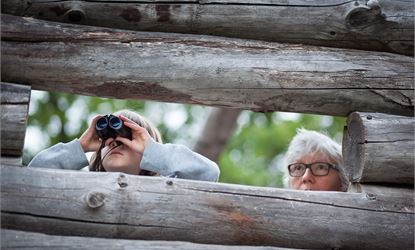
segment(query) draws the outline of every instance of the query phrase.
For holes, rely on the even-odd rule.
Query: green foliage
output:
[[[246,111],[249,117],[249,121],[233,135],[227,148],[221,156],[219,163],[221,167],[221,171],[220,182],[236,183],[248,185],[282,187],[283,181],[283,156],[292,138],[296,133],[296,129],[301,128],[322,131],[333,137],[340,134],[345,124],[345,118],[313,115],[299,115],[293,119],[285,120],[278,115],[282,113],[273,112],[264,114]]]
[[[27,136],[24,154],[24,164],[27,164],[38,151],[60,142],[67,142],[80,137],[87,128],[92,117],[97,114],[109,114],[121,109],[131,109],[140,113],[149,118],[160,130],[165,142],[181,143],[189,145],[199,137],[194,131],[196,126],[201,128],[208,115],[208,108],[202,106],[159,103],[146,101],[124,100],[72,95],[62,93],[40,92],[36,91],[36,96],[32,95],[29,116],[29,128],[36,128],[42,132],[42,136],[39,140],[46,140],[37,142]],[[232,136],[227,147],[220,157],[219,163],[221,170],[220,182],[248,185],[282,187],[283,183],[282,162],[284,153],[291,139],[296,134],[296,129],[301,127],[312,130],[326,131],[328,135],[340,141],[346,118],[274,112],[270,113],[258,113],[244,110],[238,120],[238,128]],[[175,112],[180,113],[181,121],[176,120],[175,115],[168,116]],[[31,148],[37,143],[43,147],[35,149]]]

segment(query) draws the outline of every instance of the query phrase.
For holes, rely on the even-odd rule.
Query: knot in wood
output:
[[[86,202],[88,206],[88,207],[93,208],[98,208],[104,205],[105,196],[103,193],[97,192],[91,192],[87,194],[86,198]]]
[[[71,22],[77,23],[82,21],[86,19],[86,14],[79,4],[73,3],[72,3],[69,10],[63,15]]]
[[[120,174],[120,176],[118,178],[118,183],[119,187],[124,188],[128,186],[127,180],[125,176],[126,175]]]
[[[380,8],[380,4],[379,4],[378,0],[370,0],[365,4],[371,9],[378,9]]]
[[[366,193],[366,196],[368,200],[376,200],[376,195],[375,195],[371,193]]]
[[[371,4],[372,7],[368,6],[357,6],[350,10],[346,17],[346,23],[349,27],[354,28],[362,28],[375,23],[379,21],[380,20],[384,19],[384,17],[381,13],[381,11],[380,6],[375,8],[376,4]]]

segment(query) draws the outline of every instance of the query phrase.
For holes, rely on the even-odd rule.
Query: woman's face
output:
[[[324,176],[314,176],[309,168],[307,168],[303,176],[299,177],[290,177],[290,184],[291,188],[299,190],[332,191],[343,191],[341,185],[341,180],[338,171],[332,168],[329,169],[328,175]],[[329,163],[333,165],[337,164],[328,158],[328,157],[321,153],[306,154],[292,163],[299,163],[310,164],[318,162],[322,162]]]
[[[101,154],[102,164],[107,172],[121,172],[129,174],[133,174],[138,175],[140,171],[140,164],[142,157],[142,155],[123,144],[119,145],[114,139],[111,138],[106,140],[105,147],[102,149]]]

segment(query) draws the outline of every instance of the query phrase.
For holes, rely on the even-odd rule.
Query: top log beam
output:
[[[295,43],[359,49],[384,51],[410,55],[414,55],[414,2],[410,0],[382,0],[376,1],[358,0],[354,1],[336,0],[327,1],[317,0],[262,0],[258,1],[244,0],[205,0],[201,1],[187,0],[183,1],[171,0],[160,1],[152,0],[131,0],[127,1],[107,0],[85,1],[27,0],[2,0],[2,12],[15,15],[26,16],[55,21],[133,30],[187,33],[214,35],[279,42]]]
[[[414,58],[388,53],[296,45],[287,45],[266,42],[181,34],[136,32],[58,23],[3,14],[1,23],[2,41],[1,78],[12,83],[29,84],[35,89],[119,98],[142,99],[247,109],[255,111],[284,111],[345,116],[353,111],[380,112],[412,116],[414,111]]]

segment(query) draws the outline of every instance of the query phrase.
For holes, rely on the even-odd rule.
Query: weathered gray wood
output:
[[[170,241],[155,241],[133,240],[111,239],[87,237],[63,236],[55,236],[37,233],[3,229],[1,231],[1,249],[46,249],[57,250],[61,249],[94,250],[116,250],[120,249],[127,250],[165,250],[170,249],[193,250],[276,250],[293,250],[293,249],[273,247],[257,246],[231,246],[207,244],[200,244],[188,242]]]
[[[26,169],[4,166],[1,169],[1,219],[3,228],[34,231],[52,234],[134,239],[189,241],[199,243],[234,245],[266,245],[282,247],[305,248],[374,249],[411,249],[413,245],[414,230],[413,226],[414,214],[413,199],[403,197],[398,205],[386,199],[377,199],[376,195],[357,194],[338,192],[310,192],[193,181],[167,178],[134,176],[117,173],[94,173],[46,169]]]
[[[212,109],[206,121],[203,129],[197,141],[193,150],[205,156],[213,161],[218,162],[220,156],[223,151],[226,147],[229,140],[232,136],[241,110],[235,109],[229,109],[221,108],[219,109]]]
[[[347,1],[343,0],[324,1],[318,0],[281,0],[249,1],[243,0],[185,1],[169,0],[160,2],[155,0],[145,1],[138,0],[124,1],[118,1],[98,0],[94,1],[18,0],[2,0],[2,11],[6,13],[56,21],[134,30],[188,33],[215,35],[280,42],[296,43],[395,52],[413,56],[414,50],[414,1],[379,0],[377,4],[368,4],[366,0]]]
[[[0,164],[3,165],[9,165],[22,166],[23,160],[21,156],[14,157],[6,156],[1,156],[0,159]]]
[[[376,184],[368,184],[356,183],[352,183],[349,187],[348,192],[361,193],[365,193],[371,195],[376,195],[376,197],[380,196],[395,197],[398,201],[402,199],[404,196],[404,199],[413,198],[414,192],[414,187],[411,185],[392,185],[382,184],[384,185]]]
[[[1,92],[0,90],[1,102],[1,155],[17,156],[18,157],[22,155],[26,130],[28,115],[28,108],[31,88],[28,86],[14,84],[1,82],[0,84]]]
[[[415,142],[414,138],[415,126],[415,117],[410,117],[398,116],[379,113],[374,113],[354,112],[348,117],[347,124],[343,137],[343,155],[346,169],[352,182],[408,183],[414,184],[414,157]]]
[[[405,185],[371,184],[352,183],[349,187],[348,192],[359,193],[363,193],[369,198],[375,199],[379,201],[387,201],[394,204],[398,207],[402,208],[403,210],[408,209],[407,211],[410,211],[410,209],[406,208],[404,203],[401,202],[410,200],[408,199],[413,199],[414,195],[414,189],[413,185]]]
[[[152,99],[171,102],[190,103],[230,107],[260,111],[284,111],[338,115],[346,115],[355,110],[413,115],[414,83],[413,58],[396,54],[295,45],[285,45],[272,43],[189,35],[133,32],[66,24],[60,24],[28,18],[15,17],[2,14],[2,78],[8,81],[30,83],[34,89],[49,90],[110,97],[140,99]]]

